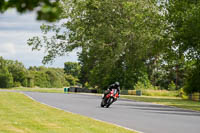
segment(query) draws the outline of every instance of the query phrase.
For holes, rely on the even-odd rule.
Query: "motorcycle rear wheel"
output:
[[[102,99],[101,104],[100,106],[103,107],[105,106],[105,99]]]

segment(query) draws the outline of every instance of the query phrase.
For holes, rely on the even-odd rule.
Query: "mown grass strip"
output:
[[[60,110],[55,109],[39,103],[32,100],[22,94],[14,92],[0,92],[0,133],[112,133],[110,132],[117,133],[136,133],[134,132],[126,129],[102,122],[97,121],[86,117],[70,113]]]
[[[64,88],[13,88],[8,90],[11,90],[24,91],[40,92],[51,93],[64,93]]]
[[[183,99],[179,98],[163,97],[158,97],[142,96],[136,96],[125,95],[121,96],[121,98],[132,99],[130,100],[140,101],[154,103],[165,105],[178,107],[180,108],[193,110],[197,111],[200,111],[200,102],[199,102],[188,100]]]

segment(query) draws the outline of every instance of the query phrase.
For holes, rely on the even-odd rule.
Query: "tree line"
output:
[[[32,87],[51,88],[58,88],[78,85],[78,74],[80,70],[78,66],[80,65],[78,63],[68,62],[65,63],[65,67],[64,69],[60,68],[47,68],[43,66],[38,67],[34,66],[30,66],[27,70],[21,62],[10,60],[6,60],[2,58],[4,57],[0,57],[0,88],[4,88],[19,87],[23,86],[24,87]]]
[[[77,48],[82,49],[79,53],[79,60],[81,67],[79,78],[81,84],[88,86],[97,87],[101,89],[106,88],[108,84],[119,81],[123,89],[149,88],[154,89],[168,89],[172,90],[177,89],[184,88],[187,93],[200,91],[200,11],[200,1],[198,0],[137,0],[116,0],[112,1],[108,0],[60,0],[55,3],[61,11],[59,16],[58,21],[63,19],[62,23],[46,25],[41,25],[42,37],[34,37],[28,40],[28,44],[35,50],[39,50],[43,47],[47,50],[47,55],[43,58],[43,63],[47,63],[56,57],[64,55],[72,51]],[[9,8],[9,0],[6,4],[4,0],[0,9],[7,9],[3,6],[7,4]],[[35,8],[40,5],[34,5]],[[41,0],[36,1],[41,2]]]
[[[45,25],[41,25],[41,30],[44,35],[41,37],[36,36],[28,40],[28,45],[35,50],[39,50],[43,46],[48,53],[43,60],[43,64],[53,60],[57,56],[61,56],[78,48],[82,49],[79,53],[79,61],[81,65],[80,78],[80,82],[84,85],[88,85],[102,89],[107,87],[111,83],[115,81],[119,81],[123,89],[149,88],[154,89],[167,89],[174,90],[184,88],[187,93],[200,91],[200,31],[200,0],[152,0],[131,0],[127,1],[121,0],[116,0],[112,1],[108,0],[61,0],[60,5],[62,12],[59,18],[67,20],[61,24]]]

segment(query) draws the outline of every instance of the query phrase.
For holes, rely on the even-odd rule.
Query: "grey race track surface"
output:
[[[200,112],[190,111],[177,108],[148,103],[131,101],[129,100],[119,100],[110,106],[110,108],[100,108],[101,97],[93,95],[75,94],[48,93],[30,92],[22,92],[25,94],[42,103],[44,103],[57,108],[86,116],[100,120],[112,123],[123,126],[128,128],[146,133],[200,133]]]

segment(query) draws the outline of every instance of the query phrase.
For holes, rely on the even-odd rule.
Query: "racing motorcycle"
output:
[[[119,94],[116,89],[112,89],[112,91],[110,91],[110,93],[106,95],[107,96],[102,95],[101,107],[105,107],[104,106],[107,108],[114,102],[115,102],[119,96]]]

